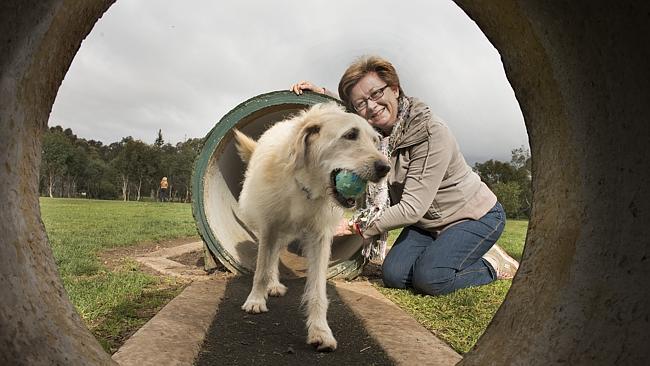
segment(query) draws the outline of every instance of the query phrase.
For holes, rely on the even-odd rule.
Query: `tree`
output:
[[[72,147],[71,154],[66,163],[65,176],[65,189],[67,193],[67,197],[75,196],[77,191],[77,180],[85,175],[88,162],[88,157],[86,151],[80,146],[75,147]]]
[[[74,154],[74,150],[72,145],[68,139],[64,134],[60,126],[56,126],[59,128],[53,128],[43,134],[42,148],[41,176],[47,180],[47,190],[50,197],[54,197],[53,193],[55,184],[62,179],[63,175],[66,171],[68,162]]]
[[[84,183],[84,189],[86,189],[89,198],[108,199],[116,199],[117,187],[114,183],[114,178],[116,173],[109,164],[98,158],[91,157],[86,168],[87,179]]]
[[[157,136],[154,143],[154,147],[160,149],[164,144],[164,140],[162,134],[161,129],[159,129]]]
[[[137,195],[136,200],[140,201],[143,183],[151,182],[151,179],[158,169],[157,156],[156,152],[153,147],[146,144],[139,140],[137,140],[132,142],[130,153],[132,154],[133,165],[131,175],[137,180],[136,189]]]
[[[490,187],[497,183],[502,182],[502,183],[516,180],[517,174],[517,170],[509,163],[491,159],[483,163],[477,163],[474,165],[474,169],[485,183]]]
[[[519,196],[520,207],[519,208],[519,215],[529,217],[532,203],[532,163],[530,151],[522,146],[519,148],[511,150],[511,164],[517,171],[516,179],[520,186],[521,190]]]
[[[506,216],[514,218],[519,216],[520,208],[521,207],[520,196],[522,190],[518,183],[514,181],[508,182],[499,182],[494,184],[491,189],[497,197],[499,201],[502,205],[506,213]]]
[[[111,162],[112,167],[116,170],[119,175],[123,201],[127,201],[129,198],[129,187],[130,179],[135,169],[133,145],[134,139],[130,136],[123,138],[119,145],[114,147],[114,151],[118,151],[115,157]]]
[[[174,165],[176,192],[183,192],[183,202],[189,202],[191,199],[191,181],[194,163],[202,148],[204,141],[203,139],[196,138],[194,139],[189,139],[176,145],[177,154],[176,155]]]
[[[489,160],[483,163],[476,163],[473,168],[497,196],[509,217],[514,217],[529,216],[532,198],[531,169],[531,159],[529,150],[523,147],[511,150],[511,162],[503,162],[496,160]]]

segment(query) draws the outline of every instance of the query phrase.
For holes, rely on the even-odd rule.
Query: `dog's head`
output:
[[[378,150],[379,134],[362,118],[355,114],[345,112],[343,108],[332,102],[328,103],[315,105],[298,117],[299,131],[296,135],[290,164],[295,171],[304,170],[309,174],[311,182],[318,182],[326,187],[311,187],[314,188],[324,188],[339,205],[348,208],[353,207],[356,202],[352,199],[346,198],[337,191],[335,185],[335,175],[342,170],[352,171],[367,181],[378,182],[388,174],[390,168],[387,158]]]

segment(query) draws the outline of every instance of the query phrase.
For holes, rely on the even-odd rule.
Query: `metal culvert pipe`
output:
[[[255,239],[238,217],[238,199],[241,189],[246,167],[237,153],[231,131],[235,128],[256,139],[273,124],[315,104],[325,102],[338,101],[331,97],[311,92],[307,92],[299,96],[289,91],[277,91],[254,97],[240,104],[224,116],[207,135],[204,146],[195,163],[192,180],[193,204],[193,213],[198,230],[211,253],[225,266],[234,273],[253,273],[256,264],[257,246]],[[328,273],[328,278],[352,278],[357,276],[363,268],[363,258],[361,254],[362,240],[355,236],[349,236],[334,239]],[[306,275],[306,260],[301,254],[299,242],[292,242],[280,254],[280,272],[283,277],[301,277]]]

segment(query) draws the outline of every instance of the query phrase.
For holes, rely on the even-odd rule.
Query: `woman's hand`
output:
[[[340,222],[336,229],[334,236],[336,237],[341,236],[355,235],[356,233],[357,232],[353,231],[349,224],[349,223],[348,219],[343,218]]]
[[[292,91],[296,94],[299,95],[303,93],[303,90],[308,90],[316,92],[321,94],[325,94],[325,88],[316,86],[311,83],[311,82],[303,80],[293,85],[290,89]]]

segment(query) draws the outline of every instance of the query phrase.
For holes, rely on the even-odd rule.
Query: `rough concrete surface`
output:
[[[201,280],[208,279],[206,272],[200,269],[186,265],[170,259],[170,258],[193,252],[202,251],[204,243],[200,241],[194,242],[174,247],[165,248],[134,258],[139,262],[163,274],[173,276],[181,277],[194,280]]]

